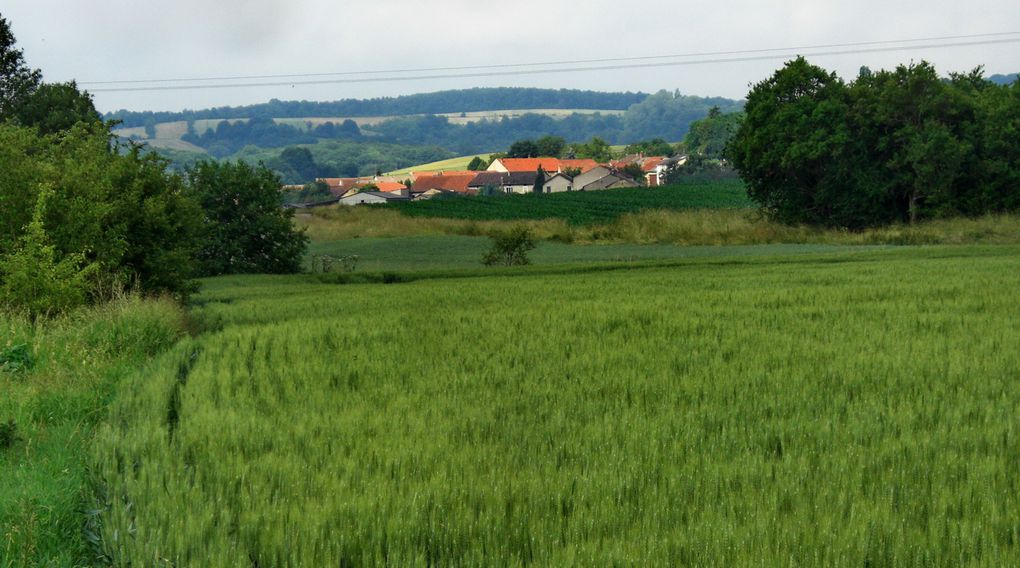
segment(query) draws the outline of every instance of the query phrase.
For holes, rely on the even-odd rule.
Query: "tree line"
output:
[[[305,130],[286,124],[279,124],[267,117],[257,117],[244,122],[222,121],[216,128],[200,134],[188,133],[183,139],[202,147],[217,157],[227,156],[247,146],[280,147],[298,144],[310,144],[322,139],[366,140],[416,146],[438,146],[462,155],[490,151],[495,148],[506,148],[518,140],[550,136],[562,137],[573,144],[597,137],[613,145],[654,138],[682,140],[692,123],[704,117],[713,108],[725,113],[741,110],[741,102],[720,98],[702,98],[661,91],[633,105],[622,114],[589,114],[573,113],[562,119],[530,112],[519,117],[477,121],[464,124],[453,123],[445,116],[430,115],[398,117],[365,128],[372,136],[364,136],[353,121],[346,121],[340,125],[330,123]]]
[[[122,145],[111,131],[111,123],[101,121],[90,96],[72,84],[44,84],[41,72],[28,67],[6,20],[0,16],[0,306],[36,317],[69,309],[84,303],[102,301],[120,289],[149,294],[169,293],[182,298],[195,289],[194,277],[238,272],[291,272],[299,269],[307,238],[292,228],[290,212],[283,210],[278,178],[268,168],[242,163],[198,162],[182,175],[167,170],[167,161],[133,144]]]
[[[208,119],[336,117],[391,116],[505,110],[528,108],[623,110],[644,100],[649,94],[637,92],[614,93],[569,89],[501,88],[477,88],[368,99],[347,99],[329,102],[272,100],[268,103],[234,107],[228,106],[199,110],[187,110],[179,112],[138,112],[121,110],[105,115],[105,119],[120,121],[124,127],[142,127],[148,122],[156,123]]]
[[[746,183],[749,195],[774,217],[785,222],[852,228],[911,222],[924,219],[1020,210],[1020,82],[1003,85],[984,79],[981,69],[943,79],[927,61],[876,72],[863,68],[856,79],[849,82],[799,57],[750,90],[741,123],[726,153]]]

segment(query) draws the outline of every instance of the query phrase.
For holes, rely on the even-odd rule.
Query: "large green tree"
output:
[[[292,220],[293,210],[284,209],[280,181],[274,173],[263,165],[253,166],[243,162],[216,162],[206,161],[198,164],[188,172],[188,178],[193,194],[204,209],[204,239],[196,255],[200,272],[205,275],[248,273],[286,273],[299,271],[308,240],[303,232],[295,230]]]
[[[22,102],[28,96],[37,89],[42,79],[40,70],[30,68],[26,65],[22,50],[15,48],[16,41],[9,22],[0,15],[0,121],[13,118],[15,110]]]
[[[67,83],[44,83],[22,100],[13,113],[15,120],[23,125],[37,128],[41,134],[51,134],[69,129],[78,122],[93,123],[101,122],[101,116],[96,109],[91,96],[86,92],[80,91],[74,81]]]

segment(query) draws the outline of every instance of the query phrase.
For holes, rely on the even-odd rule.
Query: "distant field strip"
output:
[[[479,278],[389,285],[324,285],[307,276],[233,277],[207,281],[194,315],[208,330],[122,384],[97,444],[96,471],[110,500],[101,516],[103,545],[116,566],[465,566],[469,565],[614,566],[1011,566],[1020,558],[1020,468],[1020,246],[910,248],[854,254],[732,259],[612,272]]]
[[[567,192],[551,194],[535,194],[439,199],[385,205],[406,215],[476,220],[514,220],[560,218],[573,225],[610,222],[624,214],[653,209],[689,209],[748,208],[752,206],[742,183],[738,181],[696,183],[656,188],[632,188],[584,192]]]

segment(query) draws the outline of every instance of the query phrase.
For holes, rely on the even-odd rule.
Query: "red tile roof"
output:
[[[439,189],[463,193],[468,193],[468,186],[478,172],[472,172],[472,176],[462,175],[454,175],[450,176],[442,175],[420,177],[414,181],[413,187],[413,191],[417,193],[432,189]]]
[[[582,173],[584,173],[599,166],[600,164],[594,160],[590,159],[565,159],[560,161],[562,169],[571,168],[575,168],[580,169]]]
[[[536,172],[540,166],[547,172],[554,172],[559,170],[561,161],[556,158],[504,158],[500,160],[504,167],[510,172]]]
[[[645,158],[641,165],[643,172],[651,172],[655,170],[666,158],[664,157],[648,157],[650,158]]]
[[[407,189],[405,185],[401,183],[393,182],[376,182],[375,184],[380,192],[389,192],[398,191],[402,190]]]

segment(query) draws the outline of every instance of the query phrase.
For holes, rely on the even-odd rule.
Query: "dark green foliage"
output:
[[[510,147],[507,153],[507,158],[533,158],[539,156],[538,146],[531,140],[521,140],[513,143]]]
[[[716,106],[708,117],[692,122],[684,141],[686,148],[691,155],[698,155],[711,159],[721,159],[727,145],[736,132],[743,117],[743,112],[721,113]]]
[[[34,359],[28,345],[23,343],[19,343],[0,350],[0,372],[7,372],[14,373],[24,371],[31,369],[34,364]]]
[[[168,292],[185,295],[191,288],[191,257],[200,215],[196,205],[185,196],[181,178],[167,174],[165,162],[134,147],[123,153],[111,146],[108,132],[104,125],[80,123],[65,132],[43,138],[30,129],[0,125],[0,185],[0,204],[5,212],[0,218],[0,244],[9,254],[4,284],[8,302],[19,304],[33,313],[47,313],[46,302],[37,292],[47,288],[57,310],[79,304],[81,285],[87,279],[86,298],[99,299],[117,287],[136,288],[145,292]],[[32,265],[49,267],[33,275]]]
[[[405,215],[476,220],[514,220],[560,218],[573,225],[586,225],[611,222],[622,215],[650,209],[740,208],[752,206],[744,186],[738,179],[711,183],[692,183],[688,185],[651,188],[632,188],[585,192],[565,192],[539,195],[533,194],[479,196],[385,204],[379,207],[396,209]]]
[[[620,172],[626,176],[639,182],[644,183],[646,179],[645,174],[641,166],[635,163],[629,163],[620,169]]]
[[[543,193],[543,189],[546,177],[546,173],[543,168],[539,165],[536,175],[532,191],[539,194]]]
[[[645,156],[671,156],[675,154],[675,148],[662,138],[654,138],[650,140],[634,143],[627,146],[624,152],[626,154],[642,154]]]
[[[721,160],[710,158],[702,154],[691,154],[682,165],[674,165],[666,169],[663,175],[663,183],[668,184],[679,184],[696,183],[738,178],[738,173]]]
[[[44,83],[30,95],[25,98],[14,114],[15,120],[22,125],[37,128],[41,134],[51,134],[68,130],[74,125],[80,122],[89,123],[101,123],[101,117],[95,108],[91,96],[86,92],[79,91],[74,81],[56,84]]]
[[[718,97],[706,98],[682,95],[678,92],[661,91],[650,96],[640,103],[630,107],[624,117],[624,127],[621,139],[630,141],[648,139],[657,137],[667,140],[680,140],[684,138],[691,123],[705,117],[714,107],[724,113],[737,112],[743,108],[740,102]]]
[[[315,175],[306,177],[311,170],[299,175],[293,168],[284,164],[280,157],[282,152],[278,150],[249,147],[233,155],[230,159],[239,159],[254,165],[261,162],[278,174],[283,182],[289,184],[303,184],[317,177],[354,177],[364,175],[373,175],[377,170],[390,171],[418,164],[432,162],[457,157],[453,153],[435,146],[407,146],[372,142],[325,141],[312,145],[300,147],[310,152],[316,167]]]
[[[0,15],[0,121],[13,117],[16,110],[29,95],[37,89],[42,79],[40,70],[29,68],[25,63],[22,50],[14,48],[16,41],[8,21]]]
[[[327,183],[320,181],[316,181],[304,185],[302,189],[298,190],[288,190],[283,192],[283,203],[288,204],[313,203],[327,201],[336,198],[330,191]]]
[[[290,118],[343,116],[350,117],[377,116],[392,116],[532,108],[557,109],[588,109],[623,110],[646,99],[648,95],[644,93],[609,93],[564,89],[510,88],[475,88],[362,100],[350,99],[328,102],[272,100],[268,103],[241,107],[225,107],[195,111],[171,112],[135,112],[123,110],[108,114],[105,118],[122,121],[125,127],[143,127],[146,119],[153,118],[157,122],[167,122],[202,119],[223,119],[261,117],[274,118]]]
[[[612,150],[608,142],[597,136],[592,138],[586,143],[572,144],[568,152],[578,159],[592,159],[598,162],[607,162],[613,158]]]
[[[252,119],[231,122],[226,120],[220,122],[216,128],[207,131],[200,135],[187,134],[181,139],[202,147],[215,157],[224,157],[234,153],[249,145],[270,148],[299,144],[313,144],[318,140],[314,135],[287,124],[278,124],[270,117],[257,117]]]
[[[283,209],[279,178],[263,165],[255,166],[239,162],[201,162],[188,173],[191,190],[205,212],[202,244],[196,254],[199,272],[204,275],[247,273],[286,273],[298,271],[308,240],[304,233],[295,230],[292,223],[293,210]]]
[[[9,448],[15,444],[19,439],[16,422],[13,420],[8,420],[5,422],[0,422],[0,450],[4,450]]]
[[[45,188],[38,196],[34,216],[14,249],[0,258],[0,305],[11,311],[22,311],[33,320],[66,311],[84,304],[94,288],[93,278],[99,273],[100,265],[96,263],[87,263],[82,252],[59,255],[43,225],[47,206],[53,195],[53,189]],[[7,371],[7,362],[3,362],[3,369]]]
[[[467,166],[467,170],[474,171],[484,171],[488,165],[487,161],[479,156],[474,156]]]
[[[745,117],[727,152],[747,184],[750,196],[775,218],[786,222],[855,228],[931,218],[1018,210],[1020,203],[1016,169],[1019,116],[1016,84],[1001,87],[983,79],[980,70],[945,81],[929,63],[901,66],[892,71],[862,72],[852,84],[845,84],[834,75],[797,58],[769,79],[755,86],[749,94]]]
[[[566,140],[561,136],[554,136],[548,135],[540,138],[535,141],[538,156],[543,157],[560,157],[566,146]]]
[[[527,254],[537,246],[529,228],[523,225],[516,225],[506,231],[501,231],[492,235],[492,247],[483,257],[482,261],[486,266],[498,265],[509,266],[526,265],[531,264]]]

